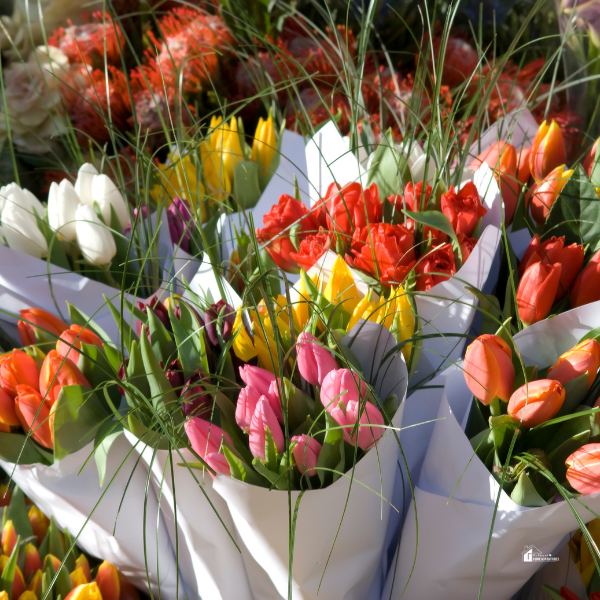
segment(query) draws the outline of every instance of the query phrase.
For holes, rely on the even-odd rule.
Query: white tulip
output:
[[[102,266],[109,264],[116,253],[116,247],[114,239],[111,232],[100,220],[93,209],[81,203],[75,212],[76,226],[77,242],[85,259],[92,264]]]
[[[48,248],[46,240],[42,233],[39,229],[36,221],[28,211],[15,204],[7,203],[2,214],[2,232],[6,240],[7,244],[10,248],[38,258],[42,258],[47,255]]]
[[[106,224],[110,225],[111,221],[111,206],[113,207],[120,224],[123,231],[126,228],[130,221],[129,215],[125,201],[115,183],[106,175],[101,174],[94,177],[92,188],[92,193],[93,201],[98,203],[103,218]]]
[[[93,208],[92,189],[93,179],[98,173],[97,169],[90,163],[84,163],[79,169],[77,178],[75,184],[75,189],[82,203]]]
[[[2,215],[10,204],[17,207],[29,215],[31,219],[35,220],[35,212],[40,217],[44,217],[45,211],[43,206],[36,196],[26,189],[22,189],[17,185],[13,183],[6,187],[4,199],[4,205],[2,211]]]
[[[51,228],[59,233],[60,238],[70,241],[75,241],[77,236],[76,231],[75,214],[77,209],[80,204],[79,197],[70,181],[65,179],[59,184],[53,182],[50,187],[48,198],[48,221]]]

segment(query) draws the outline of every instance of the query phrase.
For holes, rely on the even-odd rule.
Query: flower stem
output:
[[[489,407],[491,415],[491,416],[495,417],[497,416],[501,416],[502,412],[501,414],[500,402],[499,398],[496,398],[490,402]]]

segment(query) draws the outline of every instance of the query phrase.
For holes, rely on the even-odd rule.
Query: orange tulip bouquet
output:
[[[121,396],[116,380],[119,367],[118,353],[104,332],[70,304],[71,326],[41,309],[22,310],[18,328],[23,346],[0,356],[0,465],[36,504],[62,527],[69,527],[86,551],[97,556],[102,556],[120,568],[126,568],[133,582],[142,586],[149,582],[154,589],[158,589],[159,581],[156,564],[160,560],[160,584],[166,594],[174,598],[177,581],[175,561],[158,509],[158,503],[154,494],[144,495],[148,474],[146,468],[136,462],[118,419]],[[155,543],[144,543],[148,535]],[[139,509],[146,502],[146,512]]]
[[[403,590],[413,566],[415,540],[418,532],[419,554],[406,592],[431,597],[441,589],[459,589],[464,596],[477,595],[485,568],[484,597],[501,598],[512,597],[537,569],[535,562],[522,559],[521,554],[533,545],[536,553],[552,554],[571,530],[595,517],[600,509],[600,380],[597,376],[600,365],[599,316],[600,303],[596,302],[538,323],[510,338],[504,325],[496,335],[482,334],[467,347],[464,361],[433,380],[431,389],[409,397],[407,404],[428,403],[429,417],[439,420],[419,430],[419,436],[428,438],[429,446],[422,463],[410,472],[419,478],[413,503],[420,523],[427,522],[425,533],[416,526],[411,508],[403,529],[395,581],[388,581],[388,589]],[[457,536],[461,530],[469,535]]]

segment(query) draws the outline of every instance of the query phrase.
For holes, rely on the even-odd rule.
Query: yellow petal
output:
[[[241,360],[246,362],[257,356],[257,354],[252,339],[246,330],[242,320],[242,310],[240,306],[237,311],[233,327],[233,332],[237,334],[232,346],[235,354]]]
[[[349,314],[353,313],[360,300],[361,296],[354,282],[350,269],[342,257],[338,255],[331,270],[327,284],[323,294],[328,301],[334,304],[342,304],[342,308]]]

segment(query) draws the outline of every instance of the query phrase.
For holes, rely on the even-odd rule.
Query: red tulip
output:
[[[521,150],[518,156],[517,165],[517,178],[521,186],[525,185],[529,180],[531,176],[530,163],[531,147],[526,147]]]
[[[520,318],[527,326],[543,319],[548,315],[553,304],[559,287],[562,267],[559,263],[553,264],[538,262],[527,268],[520,281],[517,291],[517,305]]]
[[[298,252],[290,252],[291,259],[297,262],[299,267],[307,271],[315,264],[331,246],[333,239],[332,234],[322,229],[319,233],[307,235],[300,243]]]
[[[473,182],[467,182],[460,191],[456,192],[454,186],[451,186],[447,193],[441,196],[441,207],[442,211],[449,219],[456,233],[471,236],[480,219],[488,212],[482,205],[477,188]]]
[[[530,164],[531,173],[536,181],[542,181],[552,171],[560,165],[564,165],[566,161],[566,151],[564,141],[561,130],[556,121],[552,121],[549,126],[545,120],[537,130],[531,147]]]
[[[588,177],[591,177],[593,167],[596,156],[598,145],[600,141],[600,138],[598,138],[584,160],[583,167]]]
[[[456,273],[456,268],[453,251],[451,244],[446,244],[421,258],[416,264],[415,268],[416,278],[416,287],[417,291],[426,291],[438,284],[448,279]]]
[[[36,547],[33,544],[29,543],[25,546],[25,558],[23,572],[24,578],[28,580],[39,570],[41,569],[42,565],[40,558],[39,553]]]
[[[552,207],[572,174],[573,170],[564,171],[564,165],[560,165],[552,171],[540,182],[533,188],[530,203],[531,214],[533,218],[537,223],[541,224],[545,223]]]
[[[476,245],[478,240],[475,238],[468,237],[462,234],[457,236],[458,240],[461,250],[463,264],[468,259]]]
[[[571,290],[571,306],[574,308],[600,300],[600,249],[592,258],[588,264],[583,270],[575,282]]]
[[[65,322],[45,310],[36,308],[20,310],[21,319],[25,319],[28,323],[22,320],[18,321],[18,329],[22,345],[24,346],[31,345],[44,341],[54,341],[68,326]]]
[[[563,385],[569,381],[585,374],[588,374],[588,389],[591,387],[596,377],[597,372],[600,367],[600,343],[594,339],[588,339],[580,343],[559,357],[557,361],[548,369],[548,378],[558,381]]]
[[[563,387],[558,381],[544,379],[527,383],[516,390],[511,396],[508,405],[507,412],[514,420],[519,422],[525,427],[534,427],[543,423],[554,417],[563,405],[565,397],[565,391]]]
[[[105,600],[119,600],[120,592],[120,587],[119,574],[117,568],[105,560],[98,568],[95,580],[101,592],[101,597]]]
[[[28,517],[35,536],[38,542],[38,545],[42,543],[46,535],[50,522],[47,516],[34,506],[29,509]]]
[[[568,467],[566,475],[567,480],[572,487],[580,493],[585,495],[600,492],[600,444],[596,443],[592,443],[583,446],[568,457],[565,462]]]

